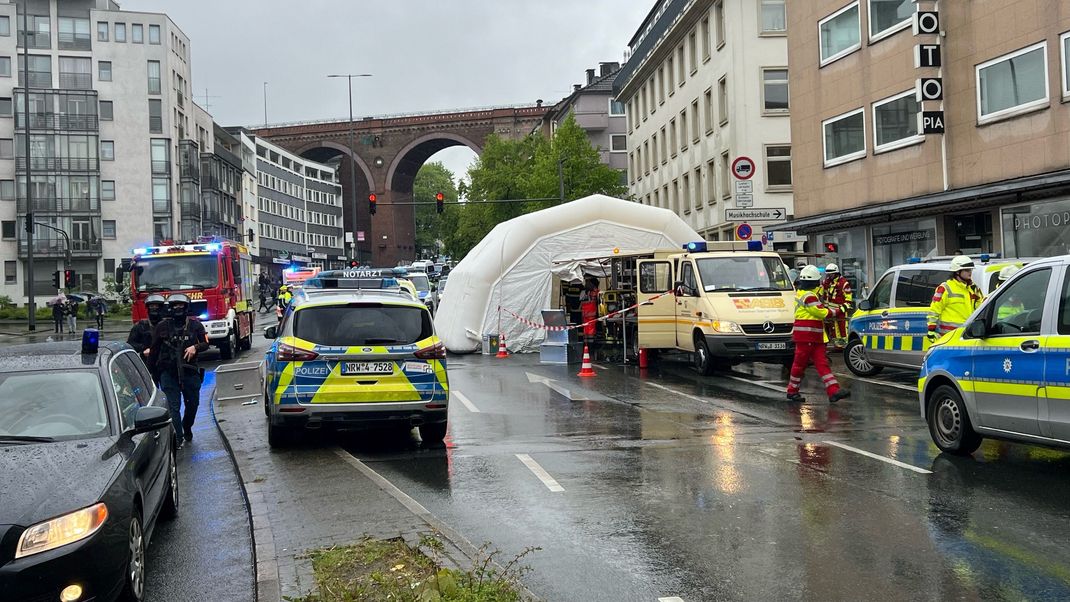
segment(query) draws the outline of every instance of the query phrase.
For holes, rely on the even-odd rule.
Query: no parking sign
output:
[[[737,239],[746,241],[751,239],[753,232],[752,227],[746,223],[742,223],[736,227],[736,231],[735,231]]]

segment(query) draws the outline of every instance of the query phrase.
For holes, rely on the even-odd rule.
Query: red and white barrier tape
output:
[[[648,304],[662,297],[673,294],[671,291],[656,295],[634,305],[609,313],[604,316],[578,324],[565,326],[550,326],[530,320],[506,308],[499,307],[500,310],[505,312],[520,322],[531,328],[553,332],[564,331],[581,328],[594,323],[600,322],[635,309],[642,305]]]

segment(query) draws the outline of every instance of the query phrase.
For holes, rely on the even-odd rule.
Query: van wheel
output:
[[[695,352],[694,356],[696,369],[702,376],[709,376],[713,374],[715,370],[715,366],[706,341],[704,337],[700,335],[695,335]]]
[[[883,370],[883,366],[878,366],[873,364],[868,360],[864,346],[860,338],[853,338],[847,345],[843,352],[845,363],[852,373],[858,376],[865,377],[873,376],[879,373]]]
[[[423,424],[418,427],[421,439],[425,445],[432,445],[441,444],[445,436],[447,429],[447,422],[435,423]]]
[[[961,396],[952,386],[941,385],[929,396],[926,417],[932,439],[943,452],[959,455],[970,455],[982,444],[982,437],[974,431]]]

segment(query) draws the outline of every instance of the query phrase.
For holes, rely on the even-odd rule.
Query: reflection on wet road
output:
[[[682,363],[667,361],[651,372],[609,365],[581,383],[569,368],[539,365],[536,357],[515,356],[507,360],[470,356],[451,359],[451,427],[444,449],[424,449],[415,437],[347,437],[345,447],[475,544],[488,541],[509,557],[532,545],[543,549],[524,561],[535,570],[524,582],[546,600],[652,600],[859,599],[874,591],[889,599],[1070,599],[1070,520],[1069,453],[1029,446],[988,441],[971,459],[942,456],[931,443],[906,374],[880,376],[901,388],[844,378],[855,396],[831,407],[810,380],[809,403],[793,406],[783,401],[783,376],[777,368],[742,367],[728,375],[700,378]]]

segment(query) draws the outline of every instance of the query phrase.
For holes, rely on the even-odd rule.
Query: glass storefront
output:
[[[1003,208],[1001,212],[1004,249],[1007,257],[1049,257],[1070,253],[1070,199],[1063,199],[1041,201]]]
[[[872,227],[872,240],[874,255],[874,276],[879,277],[884,271],[893,266],[905,263],[912,257],[925,258],[936,254],[937,241],[936,218],[906,221],[892,224]]]
[[[829,242],[836,243],[838,247],[837,254],[819,259],[822,268],[829,263],[838,263],[842,274],[847,278],[856,294],[868,292],[867,234],[865,226],[819,235],[819,251],[824,248],[824,244]]]

